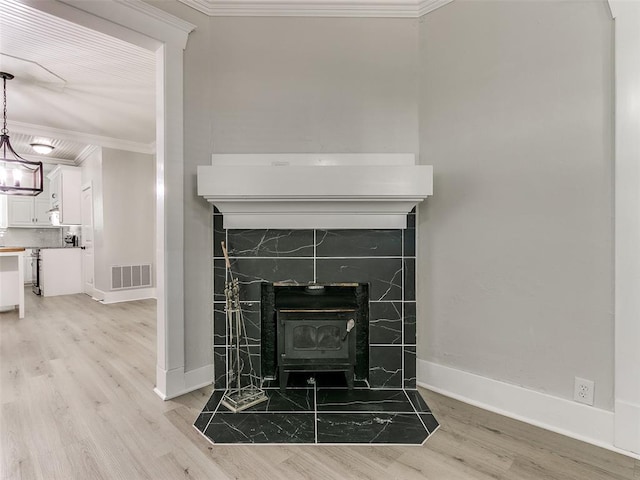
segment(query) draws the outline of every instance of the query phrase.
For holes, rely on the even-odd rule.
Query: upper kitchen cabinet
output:
[[[33,228],[54,227],[49,217],[50,201],[49,203],[50,190],[48,181],[43,181],[43,192],[34,197],[14,196],[7,196],[6,203],[6,211],[8,223],[8,227],[24,227]]]
[[[59,225],[81,225],[81,168],[62,165],[59,165],[47,175],[50,181],[50,207],[53,213],[52,217],[54,223],[59,223]],[[57,214],[57,221],[55,218]]]

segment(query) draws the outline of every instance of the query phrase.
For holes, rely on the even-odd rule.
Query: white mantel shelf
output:
[[[212,166],[198,166],[198,193],[216,206],[224,216],[224,227],[228,229],[364,229],[406,228],[406,215],[419,203],[432,193],[432,166],[415,165],[415,156],[411,154],[293,154],[237,155],[212,155]]]

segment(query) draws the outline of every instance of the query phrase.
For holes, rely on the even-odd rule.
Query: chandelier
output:
[[[11,73],[0,72],[0,76],[3,81],[3,125],[0,137],[0,194],[30,196],[35,196],[39,194],[43,191],[43,166],[42,162],[29,161],[19,156],[12,147],[9,138],[7,126],[7,118],[6,81],[15,78]]]

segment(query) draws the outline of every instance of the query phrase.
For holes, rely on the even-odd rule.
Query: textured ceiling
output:
[[[61,139],[52,155],[73,155],[84,149],[74,145],[73,134],[90,135],[150,144],[155,141],[155,54],[149,51],[37,10],[16,0],[0,0],[0,70],[12,73],[16,78],[7,82],[7,115],[13,145],[12,122],[20,125],[20,133],[28,133],[25,124],[70,132]],[[16,137],[15,150],[29,149],[29,140],[18,142]]]

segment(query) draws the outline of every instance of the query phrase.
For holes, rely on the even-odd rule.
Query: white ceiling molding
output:
[[[209,16],[288,16],[311,17],[376,17],[399,18],[418,18],[436,9],[449,3],[454,0],[318,0],[314,1],[296,0],[178,0],[181,2]]]
[[[50,137],[58,139],[115,149],[147,154],[155,154],[155,141],[150,143],[145,143],[125,140],[97,135],[54,128],[36,125],[20,122],[8,122],[8,128],[10,132],[20,133],[37,136]]]
[[[61,2],[102,18],[109,18],[111,23],[130,28],[132,24],[132,13],[140,13],[145,18],[144,33],[152,38],[159,39],[185,48],[189,33],[197,27],[186,21],[168,13],[141,0],[112,0],[104,1],[68,0],[58,0]],[[122,5],[125,9],[116,9],[114,4]],[[113,28],[112,25],[106,27]]]
[[[433,193],[432,166],[416,165],[414,154],[255,154],[249,155],[213,154],[211,166],[199,166],[197,170],[197,194],[203,196],[223,214],[224,228],[231,229],[406,229],[407,214],[419,203]]]
[[[88,158],[97,150],[101,147],[99,147],[94,145],[88,145],[81,153],[76,159],[76,165],[80,165]]]
[[[36,155],[26,154],[22,153],[24,154],[20,154],[21,157],[27,160],[41,162],[44,164],[55,165],[62,164],[74,166],[77,165],[77,162],[68,159],[52,157],[45,157]]]
[[[428,0],[424,1],[420,1],[418,5],[418,17],[425,15],[435,10],[452,2],[454,0]]]

